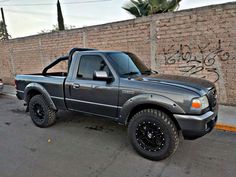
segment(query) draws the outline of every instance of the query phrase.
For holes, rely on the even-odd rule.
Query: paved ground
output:
[[[212,176],[217,177],[232,177],[236,175],[236,134],[234,133],[219,131],[214,131],[210,134],[200,139],[193,141],[181,141],[177,153],[171,157],[160,162],[154,162],[145,159],[136,154],[128,143],[125,128],[110,121],[101,118],[91,117],[76,113],[59,112],[57,123],[52,127],[44,129],[40,129],[33,125],[28,114],[24,112],[24,108],[21,102],[12,97],[0,95],[0,177],[66,177],[93,177],[97,176],[108,177],[153,177],[151,176],[160,177],[188,177],[208,177]]]

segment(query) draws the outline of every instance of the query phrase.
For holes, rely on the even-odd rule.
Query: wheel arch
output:
[[[123,106],[120,112],[119,119],[120,123],[122,123],[126,125],[128,125],[129,122],[133,115],[140,111],[144,109],[149,109],[151,108],[160,110],[166,113],[173,121],[178,129],[180,129],[180,127],[177,121],[174,117],[173,114],[176,113],[183,114],[185,113],[183,109],[176,103],[168,98],[160,95],[150,94],[143,94],[134,97],[128,100]]]
[[[132,109],[126,120],[125,124],[128,125],[133,116],[137,113],[145,109],[156,109],[162,111],[168,115],[174,123],[179,131],[181,129],[180,126],[177,121],[174,117],[172,112],[164,107],[162,106],[160,106],[156,104],[152,104],[146,103],[148,104],[142,104],[138,105]]]
[[[31,83],[27,85],[24,91],[24,101],[25,101],[27,105],[27,109],[28,111],[28,106],[30,99],[34,96],[39,94],[43,95],[44,99],[46,100],[50,107],[51,108],[54,110],[58,110],[57,109],[49,94],[45,88],[40,84],[36,83]]]

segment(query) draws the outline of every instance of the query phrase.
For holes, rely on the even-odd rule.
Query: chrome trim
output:
[[[19,92],[24,93],[24,91],[18,90],[15,91]]]
[[[64,100],[64,97],[62,97],[50,96],[51,98],[56,99],[60,99]]]
[[[117,117],[114,117],[100,114],[93,113],[89,112],[83,111],[72,109],[69,108],[68,110],[77,112],[84,113],[91,115],[103,117],[115,119],[117,119]]]
[[[99,103],[92,102],[80,100],[78,100],[66,98],[67,101],[72,101],[84,103],[97,105],[102,106],[110,107],[117,108],[121,109],[123,107],[111,105]]]
[[[184,115],[174,114],[173,116],[177,119],[184,119],[195,120],[199,120],[199,121],[207,119],[211,117],[213,117],[217,114],[215,112],[209,111],[204,114],[202,115]]]

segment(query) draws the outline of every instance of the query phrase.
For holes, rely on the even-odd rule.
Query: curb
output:
[[[223,124],[216,124],[215,129],[227,131],[234,132],[236,133],[236,126],[234,126]]]

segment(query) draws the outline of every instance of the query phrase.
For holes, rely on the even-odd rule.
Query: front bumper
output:
[[[184,115],[174,114],[174,116],[176,119],[182,131],[183,137],[186,139],[195,139],[200,137],[203,136],[211,131],[214,127],[217,121],[217,112],[216,109],[213,113],[213,111],[209,111],[202,115]]]

